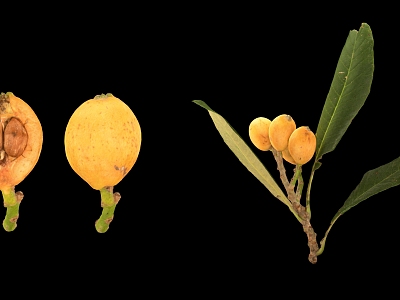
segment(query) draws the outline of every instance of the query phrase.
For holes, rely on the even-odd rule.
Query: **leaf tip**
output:
[[[192,100],[192,102],[210,111],[213,111],[204,101],[200,100]]]

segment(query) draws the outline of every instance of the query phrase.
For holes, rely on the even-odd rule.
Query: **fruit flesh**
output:
[[[36,115],[29,105],[22,100],[10,93],[0,95],[0,116],[2,129],[6,128],[7,124],[4,123],[13,118],[17,118],[22,125],[23,125],[28,137],[22,153],[18,152],[14,152],[14,155],[20,155],[17,157],[8,156],[2,153],[1,157],[4,157],[0,164],[0,190],[8,189],[17,185],[24,180],[26,176],[30,173],[36,164],[39,158],[42,146],[43,138],[43,134],[41,125]]]
[[[128,173],[135,163],[139,153],[141,141],[141,132],[138,120],[129,107],[123,102],[110,94],[96,97],[83,103],[73,114],[68,123],[65,134],[65,149],[67,158],[73,170],[93,188],[99,190],[108,186],[114,186],[120,182],[124,176]]]
[[[283,151],[288,145],[288,141],[291,134],[296,129],[296,125],[294,121],[291,116],[284,114],[275,118],[271,123],[269,129],[269,136],[272,146],[275,150],[279,151]]]
[[[258,117],[251,122],[249,126],[249,133],[250,139],[255,146],[260,150],[265,151],[269,150],[271,147],[271,145],[269,137],[269,127],[271,122],[268,118]]]
[[[316,138],[313,132],[307,126],[303,126],[296,129],[292,134],[289,139],[289,143],[288,148],[289,152],[293,159],[298,165],[302,165],[310,161],[313,156],[315,152],[316,146]]]

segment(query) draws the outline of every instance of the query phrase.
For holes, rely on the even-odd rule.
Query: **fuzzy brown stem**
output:
[[[317,244],[316,234],[311,225],[310,221],[310,217],[306,210],[304,206],[303,206],[298,202],[294,202],[293,205],[294,210],[295,210],[302,219],[303,220],[302,225],[303,225],[303,229],[307,236],[309,249],[310,249],[309,257],[308,258],[311,263],[314,264],[317,262],[317,253],[319,249],[318,242]]]
[[[296,194],[294,190],[294,185],[290,185],[286,175],[286,171],[283,164],[282,156],[281,152],[277,151],[273,149],[272,152],[277,163],[277,167],[279,171],[282,182],[287,192],[289,201],[292,203],[292,207],[302,220],[303,229],[307,236],[308,244],[310,251],[308,259],[314,265],[317,261],[317,254],[319,247],[316,238],[316,234],[311,225],[310,220],[310,216],[307,212],[305,207],[300,204],[301,190],[302,186],[299,185],[304,183],[302,177],[298,178],[298,189]]]
[[[283,184],[288,195],[288,198],[291,203],[296,199],[294,191],[294,186],[291,186],[289,181],[287,177],[285,168],[283,164],[282,153],[281,151],[277,151],[273,149],[271,150],[275,159],[277,163],[277,168],[280,173],[280,177]]]

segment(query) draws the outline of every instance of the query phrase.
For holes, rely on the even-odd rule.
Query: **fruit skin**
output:
[[[289,139],[289,143],[288,148],[289,152],[293,159],[298,165],[302,165],[310,161],[314,154],[316,149],[316,138],[313,132],[309,128],[308,126],[303,126],[296,129],[292,134]]]
[[[132,111],[124,102],[110,94],[105,95],[103,94],[85,102],[77,108],[71,117],[67,125],[65,133],[65,148],[67,159],[74,171],[90,185],[93,189],[100,190],[105,187],[112,187],[119,183],[123,178],[131,169],[137,160],[141,143],[141,129],[138,120]]]
[[[24,127],[27,135],[26,146],[22,153],[19,151],[13,153],[18,153],[19,157],[12,157],[5,154],[4,149],[0,149],[2,153],[0,156],[2,159],[0,163],[0,190],[4,191],[13,188],[25,179],[26,177],[32,170],[38,161],[42,147],[43,139],[43,131],[39,119],[29,105],[9,91],[7,94],[0,94],[0,114],[1,124],[3,132],[8,124],[4,124],[7,120],[18,119],[20,124]],[[3,148],[8,146],[2,145]]]
[[[296,163],[290,154],[288,148],[287,148],[282,151],[282,155],[283,159],[290,163],[294,165],[296,165]]]
[[[249,126],[249,133],[250,139],[255,146],[260,150],[264,151],[268,151],[271,147],[271,143],[269,137],[269,129],[271,122],[269,119],[262,117],[258,117],[251,122]]]
[[[296,125],[292,117],[283,113],[282,115],[276,117],[271,123],[269,129],[269,137],[273,148],[278,151],[283,151],[288,145],[288,141],[291,134],[296,129]]]

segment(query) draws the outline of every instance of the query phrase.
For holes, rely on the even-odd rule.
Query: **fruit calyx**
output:
[[[97,95],[92,99],[103,99],[111,97],[115,97],[110,93],[106,93],[108,94],[103,94]]]

